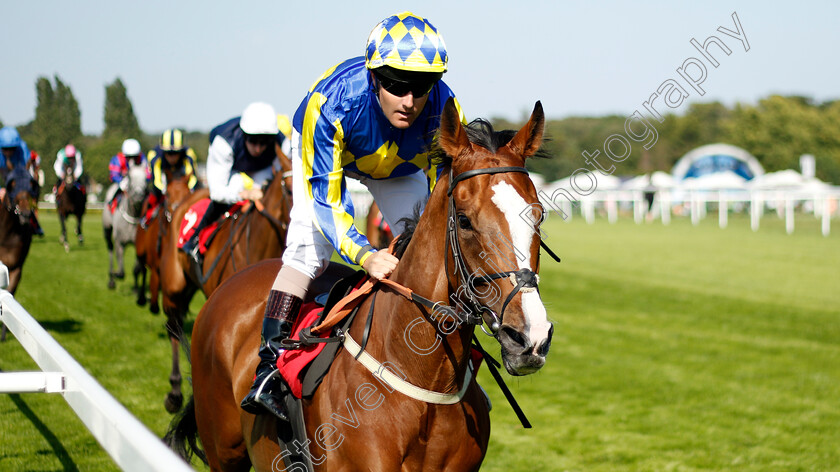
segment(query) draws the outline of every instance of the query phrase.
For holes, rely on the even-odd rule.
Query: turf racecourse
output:
[[[528,431],[521,427],[485,369],[478,377],[493,400],[491,444],[482,471],[632,471],[747,470],[751,471],[840,470],[840,289],[840,227],[828,238],[821,237],[817,220],[799,216],[795,235],[786,235],[783,222],[768,215],[757,233],[750,232],[748,219],[733,215],[724,231],[712,217],[695,227],[682,218],[663,228],[659,223],[636,225],[626,218],[611,226],[602,219],[589,226],[578,218],[568,224],[551,219],[544,228],[551,246],[564,259],[560,265],[543,258],[540,289],[556,328],[547,366],[534,376],[506,379],[535,427]],[[128,279],[113,292],[107,291],[107,263],[98,214],[89,214],[85,227],[87,242],[65,254],[58,242],[56,215],[47,213],[42,218],[48,237],[34,242],[18,293],[19,300],[113,395],[157,434],[162,435],[170,418],[161,404],[168,385],[169,349],[162,318],[136,306]],[[30,394],[0,396],[0,471],[115,470],[115,466],[58,395]],[[7,371],[34,369],[34,364],[12,338],[0,347],[0,369]],[[203,299],[197,295],[191,310],[189,329]],[[499,351],[492,340],[484,343],[491,351]]]

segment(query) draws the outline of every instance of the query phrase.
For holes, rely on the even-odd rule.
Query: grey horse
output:
[[[102,214],[102,221],[104,234],[109,256],[109,277],[108,288],[112,289],[116,287],[115,278],[123,279],[125,275],[124,268],[124,255],[125,247],[129,244],[134,244],[137,225],[142,217],[142,207],[147,188],[146,170],[144,165],[129,164],[129,171],[126,177],[128,184],[123,196],[113,214],[106,208]],[[135,279],[135,286],[137,284],[138,267],[135,263],[134,273]],[[118,271],[114,272],[114,255],[115,251]]]

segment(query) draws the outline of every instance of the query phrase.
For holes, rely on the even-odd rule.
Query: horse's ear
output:
[[[545,121],[543,109],[540,101],[537,101],[534,109],[528,122],[519,130],[511,141],[506,145],[512,152],[523,157],[529,157],[535,154],[539,149],[541,145],[544,131],[544,123]]]
[[[459,114],[455,103],[454,98],[450,97],[445,104],[441,118],[439,145],[451,158],[456,158],[471,146],[465,130],[461,123]]]

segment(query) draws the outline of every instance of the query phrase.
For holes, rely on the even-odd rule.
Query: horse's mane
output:
[[[404,228],[402,233],[398,237],[394,245],[394,254],[398,259],[402,257],[417,227],[422,211],[422,207],[419,203],[415,207],[411,216],[400,219],[398,223],[403,225]]]
[[[475,119],[464,128],[471,143],[481,146],[494,153],[500,148],[505,146],[516,134],[516,130],[506,130],[496,131],[488,121],[481,119]],[[400,235],[394,247],[394,255],[398,258],[402,257],[417,227],[422,212],[419,205],[415,208],[412,216],[403,218],[399,222],[404,225],[404,230]],[[452,158],[440,146],[436,135],[429,153],[430,161],[436,166],[443,169],[447,169],[451,166]],[[547,158],[552,157],[549,153],[542,148],[532,157]],[[544,143],[549,139],[543,138]]]

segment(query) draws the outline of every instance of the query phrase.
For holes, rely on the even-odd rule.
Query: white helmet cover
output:
[[[260,102],[256,102],[248,105],[242,114],[240,121],[240,127],[244,133],[254,135],[275,135],[278,133],[277,116],[273,107],[266,103]]]
[[[139,156],[141,153],[141,146],[139,142],[135,139],[130,138],[124,141],[121,148],[123,155],[130,156]]]

